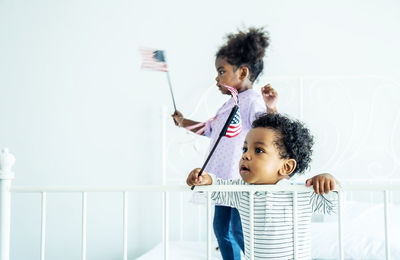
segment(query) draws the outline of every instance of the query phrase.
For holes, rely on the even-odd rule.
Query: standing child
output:
[[[224,86],[230,86],[237,90],[241,122],[241,132],[233,138],[223,137],[220,142],[206,167],[205,171],[216,173],[221,179],[231,179],[240,178],[236,165],[241,157],[241,149],[245,136],[251,127],[251,123],[258,113],[271,112],[276,112],[277,92],[268,85],[261,89],[262,96],[252,89],[253,85],[263,69],[263,59],[265,51],[269,44],[268,34],[262,29],[250,28],[249,30],[227,35],[227,43],[219,49],[216,55],[215,65],[217,73],[216,84],[222,94],[230,96],[230,91]],[[236,208],[219,205],[215,205],[213,228],[224,260],[240,260],[240,249],[244,251],[243,233],[239,214]],[[234,101],[232,97],[219,109],[215,118],[202,124],[183,117],[182,113],[177,111],[172,116],[176,125],[183,127],[195,127],[190,130],[211,138],[210,150],[214,145],[234,105]]]
[[[265,114],[253,121],[253,127],[248,133],[244,142],[242,155],[239,165],[241,179],[235,180],[224,180],[206,172],[198,177],[199,169],[192,170],[187,179],[187,185],[228,185],[285,184],[289,183],[288,179],[296,173],[301,173],[308,168],[311,159],[313,139],[308,130],[299,122],[278,114]],[[310,230],[312,212],[324,209],[328,212],[332,210],[332,203],[323,195],[316,195],[316,193],[327,193],[335,187],[336,180],[329,174],[323,174],[306,181],[307,186],[313,185],[315,191],[297,192],[297,240],[296,244],[298,256],[294,257],[293,195],[291,191],[268,192],[255,192],[254,197],[254,259],[311,259]],[[250,221],[249,217],[250,203],[248,192],[213,192],[211,198],[218,203],[222,203],[238,209],[242,219],[245,241],[245,250],[246,259],[250,259]]]

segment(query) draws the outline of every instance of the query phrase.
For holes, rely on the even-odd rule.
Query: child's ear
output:
[[[240,70],[240,79],[242,80],[246,79],[249,75],[249,70],[247,66],[243,66],[239,68]]]
[[[297,164],[295,160],[293,159],[287,159],[283,164],[280,170],[279,169],[279,174],[282,175],[289,176],[295,169]]]

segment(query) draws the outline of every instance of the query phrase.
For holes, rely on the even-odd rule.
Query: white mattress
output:
[[[207,259],[206,253],[207,251],[206,243],[202,242],[197,242],[171,241],[168,248],[170,253],[168,253],[169,259],[176,260],[203,260]],[[150,251],[135,260],[154,260],[163,259],[164,249],[162,243],[160,243]],[[215,250],[215,246],[213,244],[212,251],[212,255],[211,260],[222,260],[222,258],[219,251]]]

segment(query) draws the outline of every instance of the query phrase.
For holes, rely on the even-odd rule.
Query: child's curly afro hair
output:
[[[295,169],[291,175],[292,176],[296,173],[300,174],[307,170],[311,161],[312,149],[314,142],[313,137],[303,123],[297,120],[290,119],[289,117],[279,114],[260,114],[252,124],[253,129],[259,127],[271,129],[276,131],[278,137],[274,142],[280,154],[281,158],[289,159],[290,158],[295,160],[297,164]]]
[[[262,28],[257,28],[251,27],[247,31],[243,31],[239,30],[236,34],[227,34],[227,40],[226,44],[221,47],[216,54],[216,58],[224,58],[231,64],[237,67],[244,66],[248,67],[250,72],[250,81],[254,82],[262,71],[264,66],[263,62],[263,58],[265,55],[265,51],[269,44],[269,36],[267,32]]]

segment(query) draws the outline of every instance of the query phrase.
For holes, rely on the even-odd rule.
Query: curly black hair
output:
[[[252,128],[259,128],[257,127],[268,128],[274,130],[278,133],[278,138],[274,142],[280,154],[281,158],[289,159],[290,158],[295,160],[297,164],[295,169],[290,176],[292,176],[296,173],[300,174],[307,170],[311,161],[312,149],[314,142],[313,137],[308,129],[307,129],[301,121],[291,119],[287,116],[279,114],[260,114],[252,124]]]
[[[264,27],[258,28],[251,27],[247,31],[243,31],[239,30],[236,34],[228,34],[226,37],[228,42],[224,45],[217,51],[216,56],[218,58],[225,58],[227,61],[229,63],[237,68],[241,66],[245,66],[249,68],[250,73],[249,78],[251,82],[255,81],[262,71],[264,66],[263,62],[263,58],[265,55],[265,51],[269,44],[270,39],[269,38],[268,32],[264,31]]]

